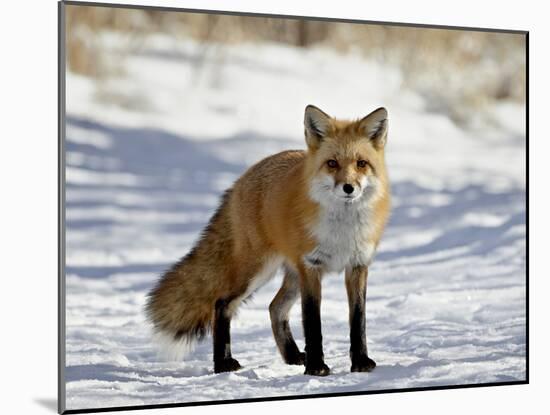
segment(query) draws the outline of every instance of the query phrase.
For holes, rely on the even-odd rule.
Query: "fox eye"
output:
[[[360,168],[364,168],[367,167],[368,163],[366,160],[358,160],[357,162],[357,166]]]
[[[328,167],[333,168],[337,168],[338,166],[338,162],[336,160],[332,159],[328,160],[327,163]]]

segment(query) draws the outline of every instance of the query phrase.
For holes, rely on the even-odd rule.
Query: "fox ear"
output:
[[[318,108],[312,105],[308,105],[305,110],[304,122],[306,143],[312,148],[318,148],[323,139],[326,135],[330,124],[330,116],[328,115]]]
[[[387,141],[388,125],[388,117],[387,110],[382,107],[377,109],[359,121],[360,128],[364,131],[368,139],[373,141],[374,146],[380,149],[384,147]]]

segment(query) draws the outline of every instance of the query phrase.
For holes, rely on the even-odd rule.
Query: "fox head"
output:
[[[384,190],[387,183],[386,170],[384,158],[384,148],[387,140],[388,126],[387,112],[385,108],[379,108],[363,118],[353,121],[344,121],[333,118],[314,106],[310,105],[305,108],[304,123],[305,127],[305,137],[308,148],[308,172],[311,179],[310,188],[310,196],[319,203],[323,205],[350,204],[369,199]]]

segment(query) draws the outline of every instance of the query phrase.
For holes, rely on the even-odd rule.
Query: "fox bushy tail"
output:
[[[197,340],[201,340],[212,328],[216,300],[224,294],[226,282],[224,276],[233,246],[228,205],[231,194],[230,190],[225,193],[220,205],[194,247],[189,253],[167,271],[148,295],[145,311],[148,319],[153,325],[154,337],[161,342],[165,356],[174,359],[180,359]]]

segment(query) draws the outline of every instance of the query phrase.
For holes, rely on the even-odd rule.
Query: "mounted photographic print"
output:
[[[59,2],[60,222],[59,411],[67,413],[359,394],[479,386],[528,383],[527,282],[527,31],[430,26],[74,2]]]

